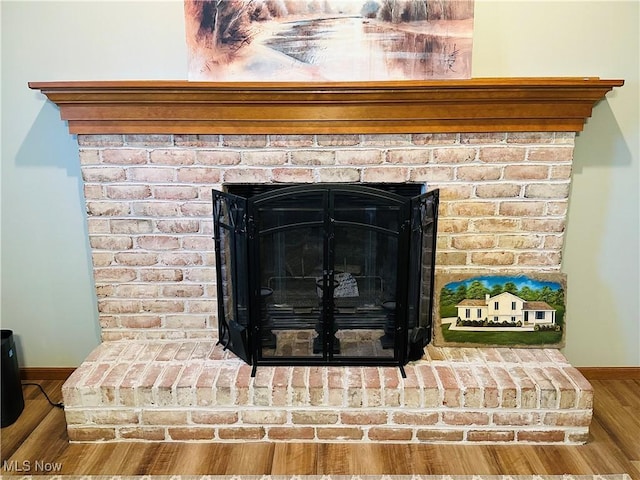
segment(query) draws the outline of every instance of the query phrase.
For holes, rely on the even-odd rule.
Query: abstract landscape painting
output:
[[[302,81],[306,82],[412,80],[469,78],[471,74],[471,61],[474,0],[185,0],[185,16],[190,80],[209,81]]]

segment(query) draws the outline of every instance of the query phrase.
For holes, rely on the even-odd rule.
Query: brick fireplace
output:
[[[102,342],[63,386],[69,440],[343,441],[585,443],[591,418],[592,392],[590,385],[559,351],[550,349],[468,348],[428,347],[422,360],[408,364],[404,380],[394,367],[261,367],[252,379],[250,367],[217,345],[217,309],[211,191],[235,184],[416,183],[440,190],[436,274],[471,271],[560,272],[575,139],[596,100],[622,82],[593,79],[534,79],[511,81],[501,80],[314,86],[204,84],[181,82],[81,82],[33,84],[58,105],[79,145]]]
[[[437,268],[442,271],[501,268],[514,270],[558,271],[560,267],[575,134],[563,132],[505,133],[476,134],[297,135],[134,135],[78,136],[99,307],[103,340],[208,338],[216,321],[215,279],[211,191],[236,183],[278,183],[349,182],[353,183],[414,182],[441,190]]]

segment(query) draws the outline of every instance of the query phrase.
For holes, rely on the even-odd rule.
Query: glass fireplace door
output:
[[[386,330],[396,331],[395,314],[398,283],[400,227],[408,210],[406,198],[361,186],[305,186],[281,189],[250,198],[248,208],[254,224],[252,265],[258,274],[252,290],[260,293],[260,299],[252,310],[259,313],[260,342],[255,344],[255,357],[258,361],[296,363],[296,362],[363,363],[398,362],[396,342],[381,342]]]
[[[327,201],[328,192],[324,190],[302,191],[291,191],[287,188],[272,193],[254,196],[249,202],[253,228],[252,246],[253,290],[259,293],[254,310],[260,337],[254,348],[256,359],[289,359],[293,361],[310,358],[327,358],[323,351],[321,318],[331,322],[330,313],[331,307],[323,303],[326,287],[324,280],[328,268]]]
[[[385,342],[385,330],[396,330],[396,303],[398,292],[399,264],[399,240],[405,201],[380,191],[340,189],[331,190],[330,201],[332,236],[330,259],[334,282],[333,297],[336,332],[341,348],[333,353],[335,357],[346,360],[358,358],[369,359],[378,363],[382,359],[393,360],[396,356],[395,341]]]

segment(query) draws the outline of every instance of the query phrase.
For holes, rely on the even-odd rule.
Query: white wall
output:
[[[2,258],[2,292],[0,320],[2,327],[13,329],[17,340],[21,366],[77,366],[99,341],[77,147],[56,107],[37,92],[27,89],[27,81],[117,79],[186,79],[186,63],[182,1],[29,2],[4,0],[0,3],[2,28]],[[473,77],[564,76],[594,76],[625,79],[627,85],[610,93],[606,100],[597,105],[583,132],[577,136],[572,190],[563,270],[568,274],[568,309],[567,356],[576,366],[640,365],[639,243],[639,157],[640,3],[636,1],[476,1]]]
[[[625,80],[625,86],[609,93],[595,108],[583,131],[577,136],[565,248],[563,258],[563,271],[568,275],[567,296],[567,345],[563,353],[577,366],[640,365],[639,252],[640,127],[639,123],[640,89],[640,4],[636,1],[571,1],[563,2],[531,1],[484,2],[476,2],[474,49],[474,76],[595,76]]]

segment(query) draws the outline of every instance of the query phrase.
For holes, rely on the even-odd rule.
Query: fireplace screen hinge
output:
[[[247,214],[245,214],[246,222],[246,232],[249,239],[254,239],[255,235],[255,222],[253,216],[247,216]]]

